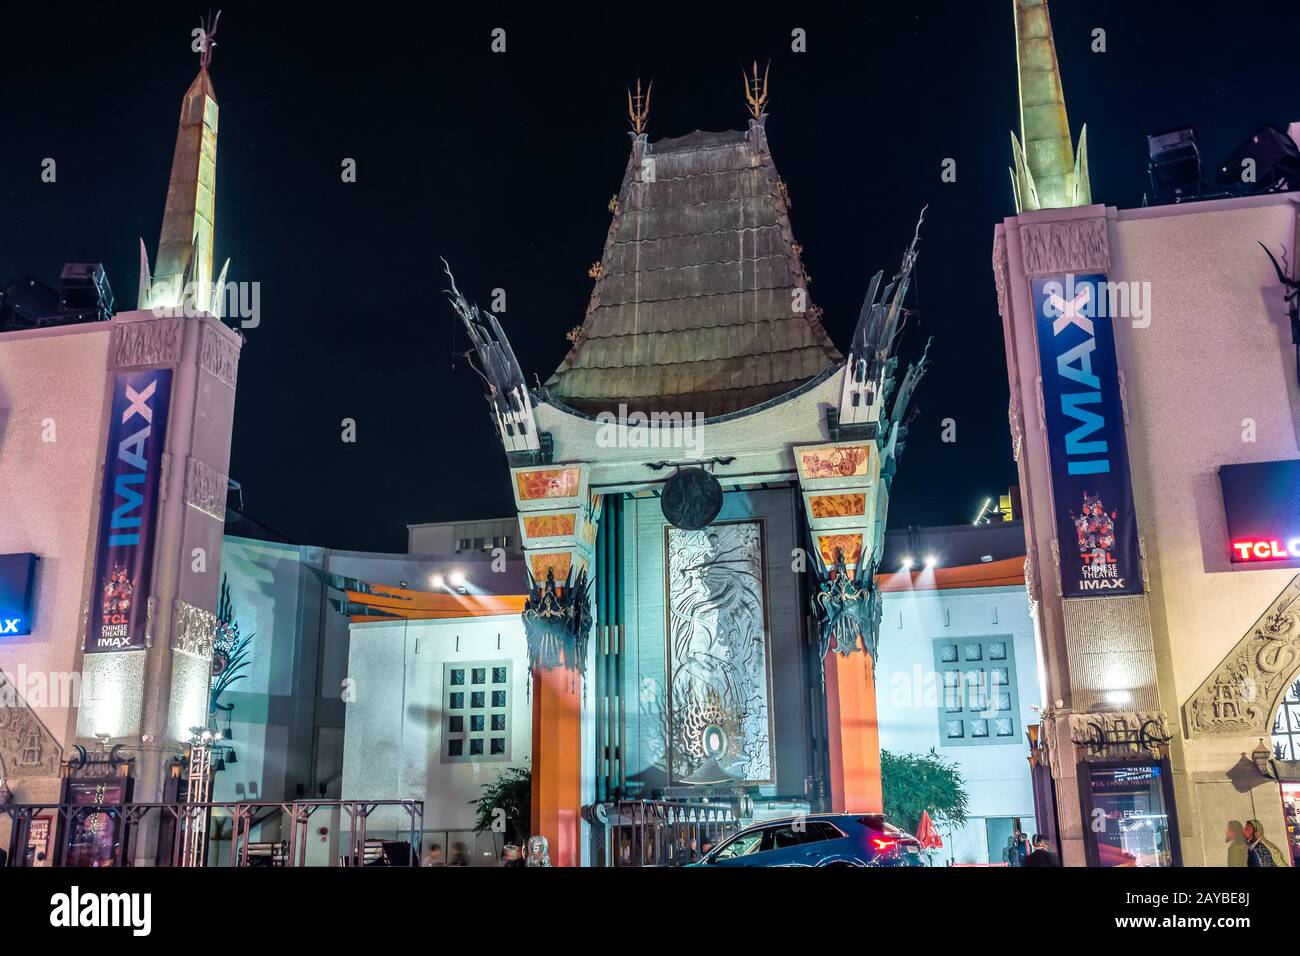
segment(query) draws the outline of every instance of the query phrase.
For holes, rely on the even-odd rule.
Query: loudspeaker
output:
[[[1217,179],[1222,187],[1244,194],[1284,191],[1300,189],[1300,149],[1287,133],[1266,125],[1241,144],[1219,169]]]
[[[1190,129],[1181,129],[1148,136],[1149,163],[1148,169],[1155,201],[1159,203],[1178,202],[1198,195],[1201,191],[1201,162],[1194,131]]]

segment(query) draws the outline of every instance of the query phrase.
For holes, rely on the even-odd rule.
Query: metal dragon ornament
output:
[[[566,578],[563,588],[556,585],[553,569],[548,568],[545,583],[539,587],[534,583],[522,614],[529,657],[530,667],[550,670],[561,666],[585,676],[586,657],[592,622],[590,606],[590,586],[585,568]]]
[[[850,574],[846,568],[843,551],[837,548],[835,562],[830,572],[820,584],[813,598],[814,608],[820,617],[821,651],[822,659],[831,650],[843,655],[853,654],[860,647],[876,661],[879,631],[882,609],[879,592],[874,580],[874,567],[864,562],[858,568],[856,574]]]

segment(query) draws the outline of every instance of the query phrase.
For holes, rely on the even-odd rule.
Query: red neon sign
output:
[[[1292,560],[1300,560],[1300,537],[1294,537],[1284,542],[1277,539],[1246,539],[1232,542],[1232,559],[1234,563],[1246,562]]]

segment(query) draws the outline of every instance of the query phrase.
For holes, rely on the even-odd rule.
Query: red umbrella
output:
[[[927,849],[937,849],[943,847],[943,841],[935,830],[934,825],[927,811],[923,811],[915,835],[921,847]]]

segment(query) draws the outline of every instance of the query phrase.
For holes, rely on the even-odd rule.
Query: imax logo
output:
[[[1068,457],[1067,470],[1070,475],[1096,475],[1110,473],[1109,444],[1106,438],[1106,419],[1100,412],[1103,401],[1101,378],[1094,372],[1092,360],[1096,347],[1094,318],[1104,318],[1104,311],[1099,315],[1096,308],[1098,283],[1083,282],[1076,286],[1074,275],[1068,275],[1065,287],[1059,282],[1049,282],[1044,285],[1043,315],[1050,320],[1054,347],[1061,350],[1056,356],[1056,370],[1061,380],[1060,407],[1064,417],[1078,424],[1064,436],[1065,452]],[[1066,349],[1065,340],[1075,339],[1075,343]]]

